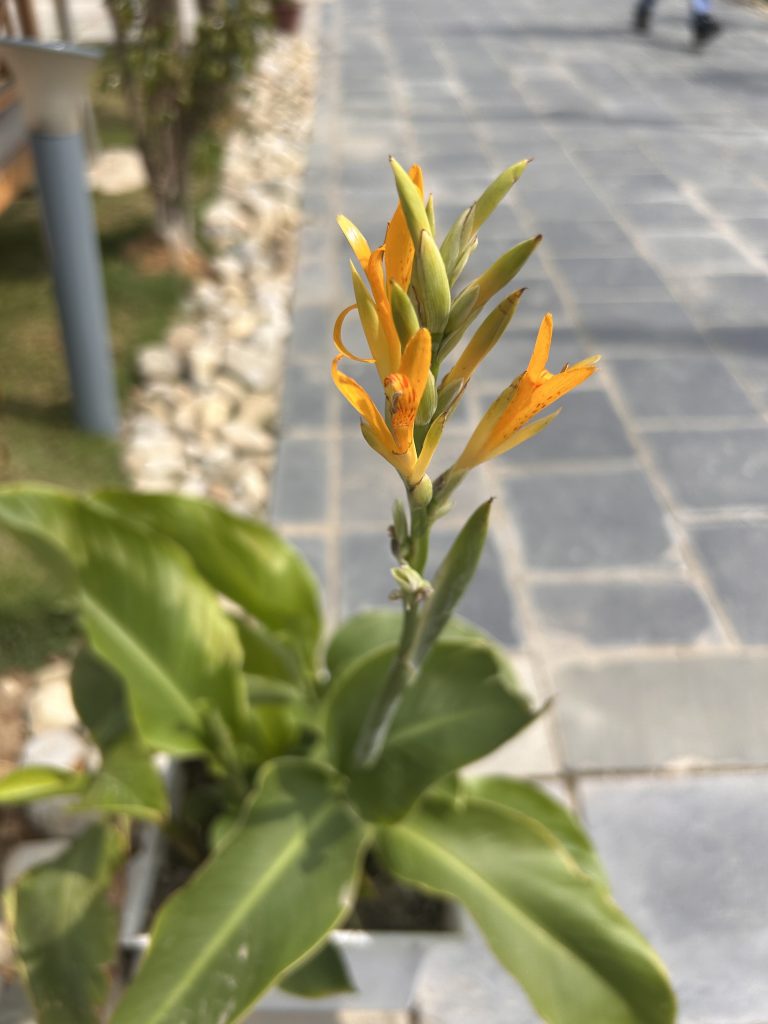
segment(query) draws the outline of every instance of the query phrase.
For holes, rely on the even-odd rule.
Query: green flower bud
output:
[[[451,311],[451,290],[446,270],[438,247],[432,235],[427,231],[422,231],[416,249],[412,280],[411,284],[417,303],[421,321],[433,334],[442,332]]]

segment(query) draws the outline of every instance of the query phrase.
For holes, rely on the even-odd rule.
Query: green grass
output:
[[[124,483],[116,442],[83,433],[74,428],[65,359],[57,321],[52,285],[43,248],[37,199],[32,196],[20,199],[0,217],[0,397],[0,481],[38,480],[85,490]],[[95,203],[103,256],[113,345],[120,392],[124,398],[130,385],[134,354],[143,345],[160,340],[189,284],[174,272],[146,274],[125,258],[126,245],[149,235],[153,212],[149,196],[142,192],[118,197],[98,197]],[[62,567],[42,552],[32,552],[5,532],[0,532],[0,671],[38,666],[55,654],[66,652],[76,639],[71,585]],[[102,146],[131,144],[132,132],[119,91],[101,86],[95,100]],[[198,200],[213,191],[218,165],[218,146],[204,139],[193,163],[193,194]]]

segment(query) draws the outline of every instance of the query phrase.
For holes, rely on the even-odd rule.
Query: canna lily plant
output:
[[[29,872],[5,895],[18,963],[42,1024],[226,1024],[240,1020],[273,985],[310,997],[350,987],[332,930],[350,920],[372,864],[409,887],[464,904],[502,964],[517,977],[543,1021],[559,1024],[671,1024],[675,1002],[663,964],[613,901],[599,860],[576,818],[535,784],[505,777],[464,778],[460,770],[523,730],[539,713],[519,686],[503,653],[486,634],[453,614],[478,562],[488,528],[490,501],[472,513],[431,580],[424,576],[431,527],[469,471],[536,435],[555,415],[536,416],[596,371],[594,357],[552,374],[547,368],[553,319],[545,315],[528,363],[485,412],[453,465],[432,482],[427,472],[444,428],[479,364],[504,334],[523,292],[506,294],[465,341],[468,329],[519,271],[540,240],[522,241],[459,291],[455,284],[477,244],[477,231],[522,174],[526,161],[509,168],[463,213],[438,246],[432,197],[425,200],[421,170],[393,165],[399,202],[380,247],[373,249],[347,218],[339,221],[361,269],[351,268],[355,301],[335,322],[332,380],[360,416],[364,440],[402,477],[406,501],[395,503],[391,533],[398,612],[363,611],[326,636],[315,579],[297,552],[266,525],[241,519],[203,501],[111,491],[84,496],[34,484],[0,489],[0,522],[37,545],[46,544],[69,562],[77,581],[84,643],[70,680],[75,704],[101,759],[100,769],[63,772],[44,767],[23,767],[0,781],[0,802],[19,803],[56,796],[86,816],[84,828],[62,856]],[[134,822],[154,821],[188,869],[188,881],[164,900],[150,925],[148,946],[134,978],[110,996],[119,946],[115,886],[131,849]],[[171,806],[155,766],[160,753],[171,755],[193,780],[184,802]],[[370,354],[356,357],[342,339],[345,318],[357,312]],[[371,363],[371,393],[340,368],[344,359]]]

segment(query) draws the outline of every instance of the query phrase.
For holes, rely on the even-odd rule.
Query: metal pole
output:
[[[77,419],[80,426],[89,431],[106,434],[117,433],[119,417],[109,340],[109,327],[95,221],[89,195],[86,190],[86,171],[81,138],[77,135],[50,135],[32,132],[31,141],[36,164],[44,226],[47,236]]]

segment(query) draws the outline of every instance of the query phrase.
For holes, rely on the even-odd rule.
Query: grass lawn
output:
[[[0,481],[35,479],[82,489],[123,484],[117,443],[78,432],[73,426],[66,367],[50,278],[44,252],[36,197],[21,198],[0,217]],[[131,381],[133,355],[140,346],[160,339],[189,283],[173,272],[146,273],[126,257],[126,246],[149,235],[153,211],[148,193],[138,192],[119,197],[96,197],[95,204],[101,240],[114,351],[121,395],[125,397]],[[76,638],[71,592],[64,572],[42,553],[32,554],[6,533],[0,531],[0,672],[15,668],[31,668],[68,649]],[[133,137],[119,91],[108,87],[109,73],[94,95],[102,146],[129,145]],[[200,199],[214,188],[218,162],[217,146],[205,139],[195,160],[193,193]]]

